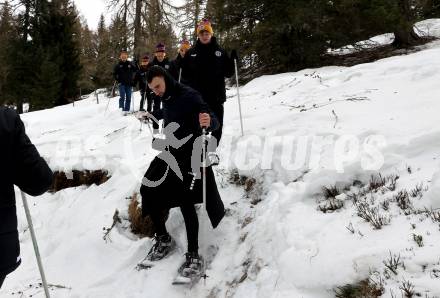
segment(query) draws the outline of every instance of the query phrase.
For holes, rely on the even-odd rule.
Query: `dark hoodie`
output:
[[[155,65],[160,66],[166,70],[169,71],[171,66],[170,67],[170,62],[168,58],[167,57],[161,62],[158,61],[156,57],[155,56],[151,64],[152,66]]]
[[[191,88],[177,82],[165,71],[163,71],[166,87],[166,92],[162,98],[163,106],[161,110],[153,112],[154,116],[159,119],[164,119],[166,129],[169,124],[173,122],[177,123],[179,127],[173,135],[179,140],[191,135],[192,136],[184,145],[177,149],[170,146],[169,151],[177,161],[183,176],[183,182],[168,168],[166,163],[157,157],[153,159],[144,177],[151,181],[157,181],[163,177],[165,172],[165,180],[156,187],[149,187],[142,185],[140,192],[142,196],[142,214],[145,216],[155,210],[166,209],[181,206],[183,201],[197,203],[203,203],[203,196],[202,179],[197,179],[194,183],[194,189],[189,187],[193,180],[191,162],[192,152],[195,140],[201,133],[199,121],[199,113],[210,113],[211,117],[211,121],[210,130],[216,130],[219,126],[217,118],[210,110],[208,106],[202,99],[199,93]],[[206,173],[206,209],[213,228],[216,228],[224,216],[225,212],[224,206],[217,188],[215,178],[212,167],[208,167]]]
[[[163,119],[165,127],[172,122],[179,124],[179,128],[174,134],[177,139],[182,139],[192,134],[192,139],[187,142],[184,146],[176,150],[171,150],[178,160],[178,157],[185,158],[190,157],[192,152],[192,146],[194,139],[201,134],[201,130],[199,122],[199,113],[209,113],[211,117],[211,124],[208,130],[213,131],[219,129],[219,123],[215,115],[211,111],[209,107],[203,100],[199,92],[187,86],[177,82],[168,72],[164,72],[164,76],[166,87],[165,95],[161,98],[162,102],[162,109],[152,112],[153,115],[159,120]]]
[[[200,92],[205,102],[211,107],[224,103],[226,100],[225,78],[231,77],[234,73],[234,62],[218,44],[215,37],[212,37],[211,42],[205,46],[198,39],[195,46],[188,50],[183,58],[182,67],[182,75],[189,86]]]
[[[171,61],[170,65],[170,69],[169,72],[176,81],[180,80],[179,79],[180,71],[182,67],[183,59],[181,55],[179,54],[178,54],[175,60]],[[186,84],[186,82],[184,78],[182,76],[180,82]]]

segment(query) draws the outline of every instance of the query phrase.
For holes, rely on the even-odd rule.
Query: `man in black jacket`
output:
[[[47,191],[52,183],[52,172],[26,134],[24,125],[19,116],[11,109],[0,107],[0,203],[0,288],[6,276],[6,275],[15,270],[21,263],[18,233],[14,184],[18,186],[23,191],[33,196],[40,195]]]
[[[144,55],[141,60],[140,66],[136,73],[134,81],[135,86],[138,84],[141,95],[140,111],[145,111],[144,107],[145,99],[147,100],[147,111],[150,112],[153,110],[153,97],[149,88],[146,82],[146,76],[148,69],[152,66],[149,62],[149,55]],[[154,97],[155,101],[154,102],[154,110],[160,109],[160,98]]]
[[[187,51],[191,48],[191,44],[188,40],[184,40],[180,43],[178,55],[175,60],[173,60],[170,64],[170,68],[169,72],[173,77],[176,80],[180,83],[182,83],[186,84],[186,82],[184,78],[182,78],[182,71],[181,73],[183,59]]]
[[[182,65],[182,75],[185,79],[185,82],[190,86],[201,93],[203,100],[207,103],[218,119],[220,123],[220,128],[211,134],[216,138],[219,144],[222,134],[223,121],[224,113],[224,109],[223,105],[226,100],[225,78],[231,77],[234,73],[234,60],[237,56],[235,51],[233,51],[230,58],[225,51],[219,45],[213,35],[213,30],[211,24],[208,20],[204,19],[197,27],[197,31],[198,39],[194,47],[189,50],[185,55]]]
[[[170,62],[168,58],[166,56],[166,49],[164,44],[163,43],[159,43],[156,47],[155,57],[153,60],[152,65],[157,65],[162,67],[168,71],[169,71],[170,67]]]
[[[144,177],[141,189],[143,216],[150,215],[156,230],[155,243],[146,258],[151,261],[161,260],[173,250],[175,243],[166,230],[163,213],[171,208],[180,207],[185,222],[188,244],[188,250],[185,261],[178,271],[181,275],[185,275],[191,268],[200,270],[201,261],[198,252],[198,235],[199,223],[194,204],[203,202],[202,189],[202,182],[200,178],[200,164],[193,165],[195,159],[201,160],[200,152],[202,147],[200,140],[201,126],[213,131],[218,128],[219,124],[214,114],[210,112],[209,108],[203,101],[199,93],[191,88],[177,82],[162,67],[152,66],[147,75],[147,82],[154,93],[162,99],[163,109],[153,112],[152,115],[146,112],[137,116],[141,118],[148,117],[164,120],[166,140],[156,139],[153,143],[153,148],[163,151],[151,163]],[[224,206],[218,191],[212,169],[208,167],[206,171],[207,179],[207,191],[206,208],[212,225],[215,229],[225,214]]]
[[[120,55],[120,59],[119,63],[115,65],[114,70],[114,78],[119,84],[119,90],[120,96],[119,103],[119,107],[123,112],[125,116],[130,110],[132,89],[134,76],[136,72],[136,68],[128,59],[128,53],[126,49],[122,49]]]

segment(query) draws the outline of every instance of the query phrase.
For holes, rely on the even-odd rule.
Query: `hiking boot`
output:
[[[168,255],[174,249],[176,245],[174,240],[172,239],[170,235],[165,235],[157,236],[157,234],[154,238],[155,242],[153,246],[151,248],[147,256],[147,260],[152,261],[157,261],[162,259]]]

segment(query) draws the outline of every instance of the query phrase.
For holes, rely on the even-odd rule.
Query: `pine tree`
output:
[[[0,61],[3,61],[0,65],[0,105],[4,104],[12,100],[8,83],[8,77],[10,72],[13,71],[13,64],[10,58],[10,54],[12,49],[11,46],[15,38],[17,38],[16,25],[17,27],[16,21],[12,14],[12,10],[8,0],[0,6]]]
[[[96,56],[96,70],[95,74],[96,82],[97,86],[101,88],[111,86],[113,83],[113,75],[112,77],[113,66],[116,62],[116,53],[118,50],[112,47],[110,36],[110,32],[106,26],[104,17],[105,16],[101,15],[97,31],[95,38]]]
[[[80,24],[79,32],[80,30],[80,48],[81,46],[80,62],[82,66],[82,70],[80,75],[78,84],[81,89],[82,94],[91,92],[97,87],[95,74],[97,65],[97,55],[95,41],[96,38],[94,33],[89,29],[85,21]]]

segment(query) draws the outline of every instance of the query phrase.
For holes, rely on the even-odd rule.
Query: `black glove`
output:
[[[233,60],[237,60],[238,63],[239,58],[236,50],[235,49],[231,51],[231,59]]]

